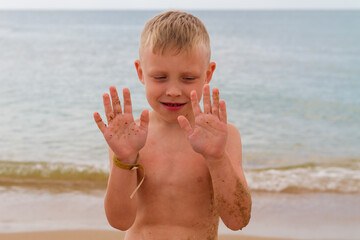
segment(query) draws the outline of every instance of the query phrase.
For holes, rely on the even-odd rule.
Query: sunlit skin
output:
[[[153,53],[148,46],[143,51],[141,57],[135,64],[139,79],[145,86],[147,100],[152,108],[151,112],[143,110],[139,120],[133,119],[129,89],[123,89],[124,108],[122,109],[115,86],[110,87],[110,96],[104,93],[103,98],[108,126],[102,121],[99,113],[94,113],[94,118],[98,126],[109,146],[109,156],[111,168],[105,200],[105,210],[109,223],[114,227],[121,230],[127,230],[125,240],[152,239],[197,239],[201,240],[216,239],[219,216],[230,229],[237,230],[247,225],[250,217],[251,201],[241,163],[241,143],[239,131],[231,124],[227,123],[225,102],[219,99],[219,89],[213,88],[211,97],[209,83],[215,68],[215,63],[209,63],[207,52],[202,45],[195,47],[190,53],[182,52],[176,55],[172,50],[165,51],[162,55]],[[135,162],[139,152],[138,163],[143,165],[146,171],[145,180],[133,199],[128,198],[142,177],[142,172],[121,169],[113,165],[112,158],[114,153],[121,162],[130,164]],[[203,93],[203,109],[198,103]]]

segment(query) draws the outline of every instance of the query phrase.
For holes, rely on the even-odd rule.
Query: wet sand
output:
[[[108,224],[103,207],[104,190],[80,189],[75,189],[66,190],[53,188],[49,189],[41,189],[27,188],[15,186],[11,187],[0,187],[0,240],[23,239],[31,239],[38,240],[75,239],[79,240],[84,239],[122,239],[123,233],[113,230]],[[234,232],[228,229],[220,221],[219,232],[219,240],[234,239],[329,239],[354,240],[360,235],[359,223],[360,209],[355,207],[360,200],[360,194],[352,194],[308,193],[304,194],[264,193],[252,193],[253,201],[253,207],[251,221],[242,231]]]
[[[124,239],[124,232],[107,230],[71,230],[67,231],[52,231],[36,232],[14,233],[0,234],[0,240],[65,240],[63,239],[70,240],[100,240],[104,239],[111,240],[120,240]],[[266,238],[258,237],[242,236],[220,235],[219,240],[275,240],[279,240],[282,238]],[[285,238],[281,240],[286,240]]]

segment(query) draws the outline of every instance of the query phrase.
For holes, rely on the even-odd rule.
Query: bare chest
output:
[[[150,139],[140,153],[140,163],[144,166],[146,173],[145,180],[139,192],[139,200],[143,202],[144,210],[148,211],[164,219],[176,212],[182,213],[177,216],[187,222],[191,218],[208,217],[213,208],[213,192],[210,174],[204,158],[199,154],[193,151],[190,145],[185,142],[175,142],[165,145],[157,143],[156,139]]]
[[[144,234],[151,232],[156,235],[161,236],[166,236],[165,232],[155,234],[163,226],[168,226],[176,227],[175,231],[179,231],[179,236],[196,236],[188,239],[216,239],[218,220],[214,199],[211,178],[209,171],[204,158],[192,150],[191,146],[186,141],[174,141],[171,139],[165,142],[158,142],[158,140],[150,137],[145,146],[140,152],[140,157],[139,162],[144,166],[146,173],[144,182],[138,192],[138,209],[136,221],[133,227],[134,232],[138,231]],[[143,239],[152,239],[147,236]]]
[[[174,141],[173,143],[165,144],[159,144],[153,139],[150,140],[140,153],[141,155],[140,162],[146,170],[146,179],[144,183],[152,191],[159,191],[163,190],[167,191],[175,190],[180,193],[183,191],[188,193],[200,190],[205,191],[203,190],[211,188],[211,178],[204,158],[199,154],[193,151],[190,145]]]

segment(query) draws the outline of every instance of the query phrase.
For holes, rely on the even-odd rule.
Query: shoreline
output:
[[[0,233],[0,240],[64,240],[62,239],[71,240],[98,240],[102,239],[113,240],[124,240],[125,232],[118,231],[114,230],[55,230],[53,231],[41,231],[27,232],[5,233]],[[291,240],[286,238],[275,238],[259,237],[243,235],[240,236],[236,235],[218,235],[218,240],[280,240]]]

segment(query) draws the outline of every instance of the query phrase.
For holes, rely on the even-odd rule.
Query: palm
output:
[[[195,125],[193,129],[193,133],[188,136],[189,141],[194,150],[206,156],[212,156],[216,157],[222,154],[225,148],[227,136],[227,128],[226,124],[220,121],[215,116],[207,114],[203,114],[196,117],[195,120]]]
[[[104,136],[109,146],[119,158],[128,156],[132,153],[137,152],[145,145],[147,133],[147,129],[145,129],[137,125],[132,118],[132,115],[124,114],[123,116],[119,116],[115,117],[104,132]]]
[[[108,123],[107,127],[101,119],[98,113],[94,113],[94,118],[109,146],[119,159],[125,159],[133,155],[138,153],[141,148],[145,145],[147,134],[148,120],[148,114],[147,109],[143,111],[140,118],[140,125],[136,124],[133,118],[132,111],[130,93],[128,89],[124,89],[124,113],[122,111],[119,99],[115,87],[111,87],[110,90],[113,106],[111,107],[109,96],[106,94],[103,95],[105,111]]]
[[[209,86],[205,84],[204,89],[204,112],[201,111],[195,91],[191,92],[191,97],[193,110],[195,119],[195,123],[192,128],[186,117],[180,116],[178,120],[181,127],[186,131],[189,142],[194,150],[206,157],[220,157],[224,153],[227,139],[227,130],[226,113],[225,102],[219,102],[219,94],[218,89],[213,89],[213,104],[211,105]]]

